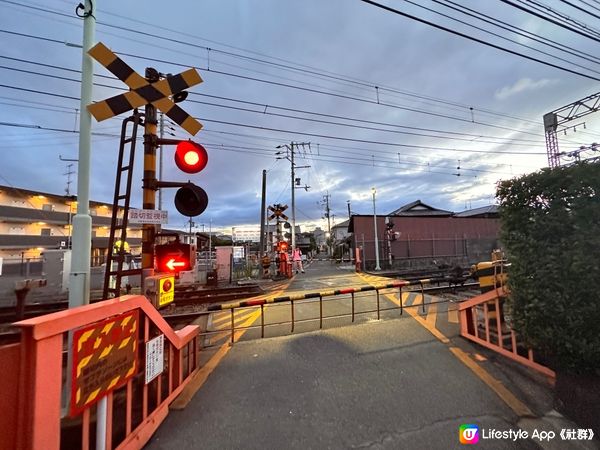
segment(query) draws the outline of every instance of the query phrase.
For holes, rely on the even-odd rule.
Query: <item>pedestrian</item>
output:
[[[297,247],[295,247],[295,248],[292,255],[292,260],[295,267],[295,271],[297,275],[299,269],[303,274],[304,272],[302,260],[302,254],[301,250]]]

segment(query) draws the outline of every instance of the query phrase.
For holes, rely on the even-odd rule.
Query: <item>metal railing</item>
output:
[[[509,317],[505,311],[505,303],[507,295],[507,290],[502,284],[502,268],[499,273],[494,273],[495,288],[460,304],[459,309],[459,319],[461,336],[496,352],[515,361],[531,368],[547,376],[554,378],[555,372],[534,360],[534,351],[520,341],[517,331],[512,328]]]
[[[121,297],[26,320],[15,324],[22,329],[19,352],[0,352],[0,362],[21,368],[16,383],[17,396],[14,400],[14,414],[4,414],[0,419],[0,429],[14,429],[14,441],[9,448],[24,449],[88,449],[101,439],[105,441],[107,449],[142,448],[167,415],[169,405],[191,379],[199,365],[197,342],[198,326],[188,326],[175,332],[144,296]],[[107,336],[112,328],[102,327],[107,320],[135,314],[135,331],[130,357],[136,362],[116,389],[110,389],[117,377],[111,371],[110,378],[115,377],[105,390],[106,394],[98,403],[89,399],[98,392],[92,393],[85,404],[74,407],[76,396],[70,385],[76,382],[76,372],[85,373],[85,358],[76,366],[71,362],[72,367],[67,364],[64,357],[69,347],[75,353],[78,346],[72,344],[79,331],[95,327]],[[148,362],[145,343],[161,334],[164,340],[163,371],[150,381],[145,379]],[[92,424],[105,418],[105,425],[91,432]],[[7,402],[0,393],[0,405]],[[125,347],[124,343],[113,349]],[[99,358],[105,358],[104,350]]]
[[[368,285],[355,288],[349,288],[268,298],[257,299],[211,306],[204,314],[211,314],[217,311],[229,311],[230,317],[228,330],[221,329],[202,332],[199,336],[210,337],[216,335],[221,335],[225,332],[230,335],[231,344],[235,343],[235,332],[242,330],[260,329],[262,339],[265,335],[265,328],[286,325],[290,325],[290,332],[293,333],[297,324],[307,322],[319,321],[319,329],[323,328],[324,319],[332,319],[350,317],[353,324],[357,315],[376,314],[377,320],[380,320],[382,312],[399,310],[401,316],[405,308],[421,308],[422,313],[426,314],[426,307],[441,303],[448,303],[448,301],[426,302],[425,292],[427,291],[426,284],[442,282],[446,280],[439,278],[427,279],[408,281],[397,281],[383,285],[375,286]],[[323,315],[323,309],[326,297],[346,296],[350,295],[351,309],[350,313]],[[260,325],[236,326],[236,311],[241,309],[260,309]],[[265,305],[277,306],[290,308],[290,320],[275,322],[265,323]],[[319,316],[301,319],[296,318],[295,302],[305,300],[319,304]],[[369,296],[368,291],[376,291],[376,308],[356,311],[356,302],[357,298]],[[381,307],[380,296],[384,292],[398,292],[398,304],[393,306]],[[416,301],[409,305],[404,304],[403,293],[416,293],[421,295],[420,301]],[[416,287],[417,289],[403,289],[407,287]]]

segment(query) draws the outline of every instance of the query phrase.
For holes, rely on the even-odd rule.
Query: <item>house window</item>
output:
[[[41,236],[51,236],[51,229],[49,228],[41,228]]]
[[[54,205],[52,204],[43,204],[42,206],[42,210],[47,211],[54,211]]]
[[[14,235],[24,235],[25,233],[25,228],[23,227],[10,227],[9,232],[9,234]]]

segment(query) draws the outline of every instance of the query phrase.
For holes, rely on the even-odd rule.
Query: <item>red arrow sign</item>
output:
[[[184,267],[186,264],[186,262],[181,261],[177,261],[173,258],[171,258],[166,264],[166,265],[169,269],[173,271],[177,267]]]

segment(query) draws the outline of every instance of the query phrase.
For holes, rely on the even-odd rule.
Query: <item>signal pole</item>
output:
[[[163,181],[163,146],[162,143],[159,147],[159,181]],[[163,139],[164,135],[164,113],[161,112],[159,125],[160,139]],[[162,190],[159,189],[158,194],[158,209],[162,211]]]
[[[143,186],[143,209],[155,210],[156,186],[156,145],[157,119],[156,108],[151,103],[147,103],[145,107],[144,132],[144,153]],[[154,260],[155,225],[151,224],[143,224],[142,233],[142,280],[153,274]],[[150,82],[157,82],[160,77],[156,69],[148,67],[145,71],[145,78]]]

